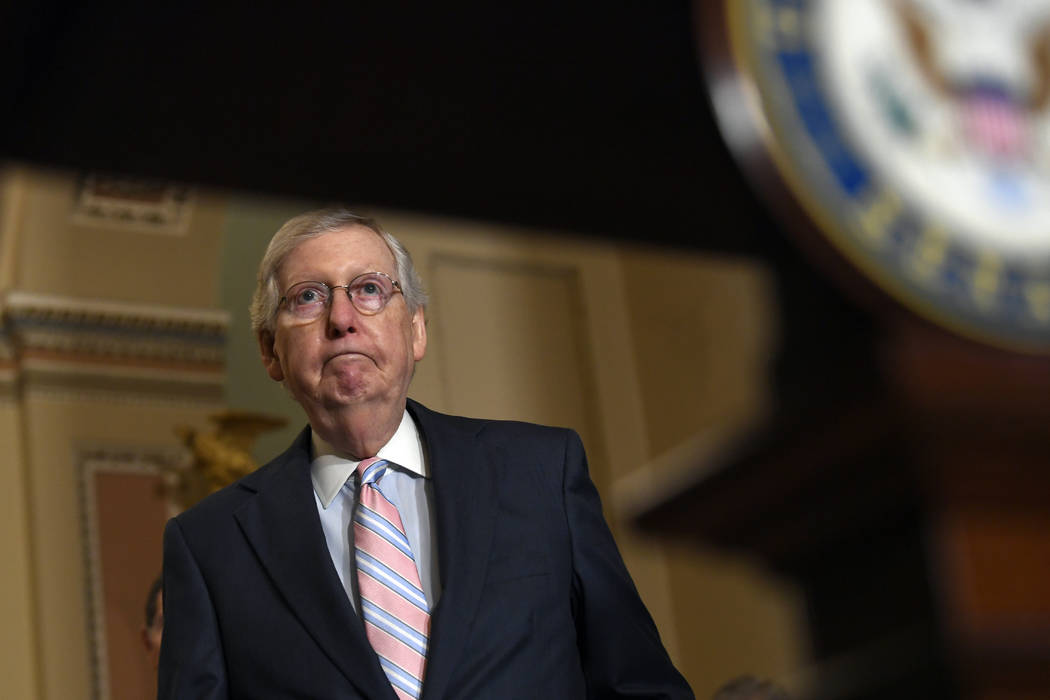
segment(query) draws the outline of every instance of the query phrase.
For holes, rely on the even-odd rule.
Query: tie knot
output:
[[[386,470],[388,465],[388,461],[377,457],[374,457],[361,461],[358,465],[356,470],[360,478],[362,485],[374,484],[380,479]]]

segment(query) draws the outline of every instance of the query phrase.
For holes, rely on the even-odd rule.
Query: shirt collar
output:
[[[312,452],[314,456],[310,469],[314,491],[326,510],[341,488],[355,471],[360,461],[341,454],[314,431],[311,431]],[[399,426],[389,441],[378,451],[376,456],[389,460],[410,473],[427,478],[429,474],[424,456],[423,446],[417,427],[409,414],[406,410]]]

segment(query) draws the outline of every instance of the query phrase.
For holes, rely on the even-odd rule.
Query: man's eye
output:
[[[319,302],[323,302],[325,295],[321,290],[314,288],[308,288],[298,292],[295,297],[295,303],[298,305],[311,305]]]
[[[372,296],[381,294],[381,288],[377,283],[373,282],[365,282],[360,288],[361,294]]]

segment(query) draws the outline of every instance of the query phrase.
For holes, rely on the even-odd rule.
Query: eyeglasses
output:
[[[366,315],[374,315],[382,311],[395,293],[403,293],[400,283],[381,272],[367,272],[356,277],[347,284],[333,286],[317,281],[306,281],[297,283],[291,286],[280,300],[278,306],[287,302],[287,308],[295,317],[303,319],[315,319],[331,306],[333,291],[344,288],[350,301],[359,312]]]

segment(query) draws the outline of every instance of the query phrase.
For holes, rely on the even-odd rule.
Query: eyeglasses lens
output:
[[[299,283],[290,288],[285,296],[290,311],[299,318],[311,318],[319,316],[329,306],[334,290],[345,289],[351,301],[360,312],[367,314],[375,314],[383,309],[394,293],[394,282],[384,275],[373,273],[367,273],[356,278],[347,285],[340,285],[332,287],[320,282],[307,281]]]

